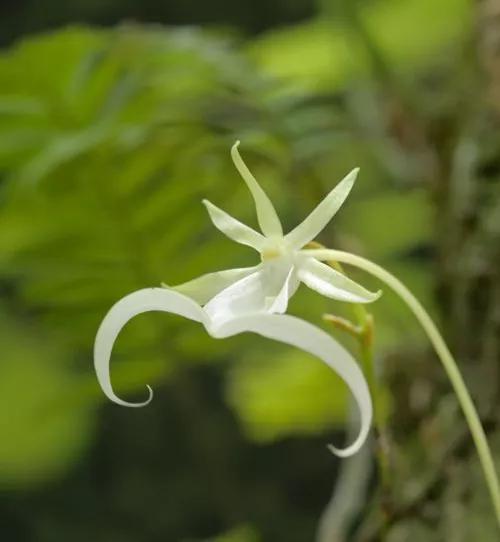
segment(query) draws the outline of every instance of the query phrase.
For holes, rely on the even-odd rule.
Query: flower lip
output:
[[[177,315],[202,324],[210,336],[219,340],[246,332],[253,333],[298,348],[315,356],[339,374],[351,391],[360,411],[360,428],[357,438],[346,448],[340,449],[330,446],[331,450],[339,457],[346,457],[355,453],[364,443],[369,432],[372,418],[372,404],[368,387],[362,371],[347,350],[343,347],[330,335],[308,322],[286,314],[273,314],[258,312],[239,315],[228,320],[214,320],[197,302],[185,295],[168,288],[145,288],[127,295],[116,303],[105,316],[98,330],[94,346],[94,365],[98,381],[105,395],[114,402],[123,406],[139,407],[149,403],[152,397],[152,389],[148,386],[149,397],[141,403],[132,403],[124,400],[117,396],[111,383],[110,360],[114,343],[122,329],[131,319],[140,314],[151,311],[159,311]],[[283,309],[282,303],[278,300],[278,305]],[[284,300],[288,297],[285,291]]]

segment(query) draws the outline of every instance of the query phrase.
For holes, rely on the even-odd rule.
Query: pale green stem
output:
[[[364,258],[347,252],[328,249],[311,249],[302,252],[320,259],[331,259],[360,268],[378,278],[398,294],[411,310],[424,329],[444,367],[451,382],[463,411],[475,444],[490,494],[497,521],[500,527],[500,486],[491,452],[479,417],[462,376],[452,355],[433,321],[419,301],[402,282],[380,266]]]

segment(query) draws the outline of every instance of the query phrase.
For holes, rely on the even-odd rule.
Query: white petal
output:
[[[342,205],[349,194],[351,190],[359,170],[358,167],[349,173],[345,178],[341,180],[310,214],[306,219],[284,237],[293,248],[301,248],[314,239],[325,227],[330,221]]]
[[[238,151],[239,140],[233,146],[231,150],[231,155],[234,163],[240,174],[246,183],[253,197],[256,207],[257,216],[260,227],[265,236],[269,237],[276,236],[282,237],[283,233],[282,226],[273,205],[268,197],[249,170],[243,161]]]
[[[320,329],[307,322],[289,315],[253,314],[227,321],[219,327],[210,331],[211,335],[221,338],[230,336],[247,331],[256,333],[268,338],[297,347],[316,356],[336,371],[349,387],[357,403],[360,413],[361,427],[358,435],[354,442],[345,449],[340,449],[330,446],[333,452],[340,457],[347,457],[358,451],[365,441],[369,432],[372,418],[372,404],[367,384],[363,375],[357,364],[349,353],[332,337]]]
[[[265,242],[265,237],[236,219],[207,200],[202,200],[214,225],[218,229],[228,237],[238,243],[246,245],[260,251],[264,248]]]
[[[375,293],[369,291],[343,274],[320,262],[312,258],[306,258],[299,264],[298,276],[307,286],[325,296],[342,301],[357,303],[367,303],[372,302],[379,298],[382,293],[379,291]]]
[[[267,312],[271,313],[282,314],[286,312],[288,305],[288,300],[293,296],[300,284],[295,267],[292,266],[286,278],[284,283],[279,292],[275,297],[267,297],[266,301],[267,303]]]
[[[260,264],[253,273],[232,284],[209,301],[204,307],[209,317],[218,323],[246,314],[254,312],[285,312],[288,304],[288,299],[297,289],[299,282],[290,260],[285,259],[278,259]]]
[[[149,397],[146,401],[139,403],[132,403],[122,400],[114,393],[110,378],[110,357],[114,343],[120,331],[130,319],[139,314],[151,311],[162,311],[177,314],[194,321],[207,323],[205,314],[202,308],[189,298],[179,293],[163,288],[146,288],[127,295],[116,303],[105,316],[98,330],[94,347],[94,365],[99,383],[104,392],[109,399],[123,406],[136,407],[144,406],[152,400],[152,390],[148,385]]]
[[[232,284],[253,273],[258,269],[258,265],[253,267],[232,269],[205,274],[190,281],[174,286],[165,285],[166,287],[188,296],[202,306],[223,290]]]
[[[262,266],[258,266],[260,267],[253,273],[232,284],[227,288],[223,290],[206,304],[204,308],[209,318],[218,323],[251,312],[265,311],[265,300],[263,275]]]

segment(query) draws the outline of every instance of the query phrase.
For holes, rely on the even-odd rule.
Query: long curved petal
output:
[[[194,321],[201,322],[212,337],[221,339],[245,332],[250,332],[297,347],[319,358],[339,374],[347,384],[357,402],[361,416],[361,425],[359,435],[352,444],[345,449],[329,448],[341,457],[352,455],[362,446],[368,434],[372,417],[372,405],[367,385],[362,372],[349,353],[329,335],[307,322],[288,315],[274,315],[263,313],[254,313],[227,320],[221,325],[215,325],[198,304],[183,294],[163,288],[147,288],[129,294],[116,303],[106,315],[97,333],[94,350],[94,363],[97,377],[102,389],[109,399],[123,406],[139,407],[148,403],[152,397],[152,390],[148,385],[149,399],[141,403],[130,403],[119,398],[113,391],[110,376],[110,357],[114,343],[119,333],[129,320],[139,314],[150,311],[160,311],[177,314]]]
[[[205,305],[209,300],[228,287],[232,284],[253,273],[258,270],[259,266],[253,266],[253,267],[224,270],[206,274],[184,283],[175,286],[163,285],[166,287],[188,296],[201,305]]]
[[[350,389],[357,403],[360,413],[360,429],[356,440],[346,448],[340,449],[330,445],[329,448],[340,457],[347,457],[357,452],[365,441],[370,429],[373,412],[371,399],[366,381],[362,372],[353,358],[335,339],[320,329],[305,321],[289,315],[255,314],[240,317],[229,321],[210,333],[219,338],[228,337],[245,331],[252,332],[277,341],[297,347],[317,357],[338,373]]]
[[[360,168],[356,168],[343,178],[319,204],[309,215],[308,217],[284,237],[291,246],[297,249],[301,248],[314,239],[325,227],[330,221],[345,201],[350,192]]]
[[[142,407],[151,401],[153,394],[152,390],[148,385],[149,397],[145,402],[133,403],[122,400],[113,391],[110,376],[110,359],[113,346],[118,335],[127,322],[137,315],[151,311],[162,311],[177,314],[194,321],[206,323],[206,316],[203,310],[195,301],[180,293],[164,288],[145,288],[132,293],[126,296],[113,305],[102,321],[97,333],[94,346],[94,365],[98,381],[105,395],[114,402],[123,406],[134,407]]]
[[[265,246],[265,237],[248,226],[239,221],[207,200],[202,200],[215,227],[235,242],[251,247],[260,252]]]
[[[375,292],[371,292],[360,285],[343,274],[335,270],[329,266],[318,261],[313,258],[306,258],[299,264],[298,276],[308,287],[327,297],[345,302],[358,303],[369,303],[378,299],[381,295],[381,291]]]
[[[231,149],[231,155],[234,163],[240,174],[247,185],[253,197],[255,203],[258,221],[261,229],[265,236],[269,237],[276,236],[282,236],[283,232],[280,220],[272,203],[262,188],[251,173],[239,154],[238,147],[240,143],[238,140]]]

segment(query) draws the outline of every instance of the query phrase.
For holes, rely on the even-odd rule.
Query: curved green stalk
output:
[[[463,411],[475,444],[494,508],[497,521],[500,527],[500,485],[498,480],[492,455],[479,417],[462,376],[452,355],[445,342],[433,321],[419,301],[402,282],[380,266],[364,258],[347,252],[328,249],[313,249],[302,251],[319,259],[331,259],[357,267],[371,274],[389,286],[409,307],[425,331],[442,363],[451,382]]]

